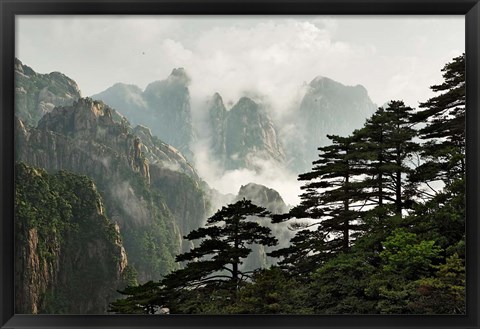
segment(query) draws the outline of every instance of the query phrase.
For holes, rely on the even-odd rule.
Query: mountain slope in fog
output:
[[[309,170],[318,153],[317,148],[328,144],[327,134],[346,136],[356,129],[361,128],[366,119],[375,111],[377,106],[369,98],[367,90],[362,85],[347,86],[328,78],[319,76],[312,80],[309,84],[298,110],[290,120],[295,125],[294,133],[284,140],[291,168],[300,173]]]
[[[294,236],[294,232],[288,228],[288,223],[282,223],[272,224],[269,219],[261,218],[257,218],[256,221],[263,226],[269,227],[272,231],[274,236],[278,239],[278,245],[274,247],[267,247],[260,245],[252,245],[252,252],[243,264],[244,269],[252,270],[258,268],[266,268],[271,265],[275,264],[276,260],[265,255],[275,249],[282,248],[288,246],[290,239]],[[265,208],[273,214],[282,214],[288,212],[289,208],[285,203],[278,191],[256,183],[249,183],[240,187],[234,202],[239,200],[246,199],[257,205]]]
[[[151,129],[153,134],[157,136],[167,143],[175,147],[190,159],[192,155],[190,148],[191,143],[195,140],[192,124],[190,102],[190,97],[188,86],[190,79],[183,68],[175,68],[167,79],[150,83],[143,91],[137,86],[118,83],[104,91],[92,96],[93,99],[101,100],[126,116],[128,120],[135,124],[141,124],[147,126]]]
[[[215,160],[221,163],[226,170],[240,169],[241,168],[256,169],[259,165],[258,161],[274,161],[280,163],[285,162],[285,156],[283,148],[278,136],[277,130],[272,120],[265,109],[259,104],[247,97],[242,97],[231,109],[227,111],[220,96],[217,92],[208,103],[208,125],[211,137],[210,144],[211,148],[211,152]]]

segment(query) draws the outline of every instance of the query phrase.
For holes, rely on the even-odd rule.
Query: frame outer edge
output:
[[[14,35],[8,35],[10,29],[14,29],[14,14],[12,8],[16,5],[10,0],[0,0],[0,57],[1,61],[0,74],[0,207],[1,215],[0,226],[0,328],[52,328],[42,320],[37,327],[16,321],[13,306],[14,289],[12,284],[13,280],[13,220],[5,220],[13,217],[13,161],[14,157],[13,126],[13,114],[9,115],[14,107],[13,96],[13,78],[14,51],[6,52],[14,48]],[[480,90],[480,68],[479,64],[480,42],[480,4],[477,0],[465,17],[466,56],[467,82],[466,86],[467,102],[467,136],[467,167],[472,169],[467,171],[467,194],[479,198],[480,176],[478,172],[480,167],[480,116],[478,112],[480,108],[479,96]],[[467,303],[468,325],[462,325],[447,328],[479,328],[478,316],[479,280],[480,258],[479,247],[476,237],[480,236],[478,229],[479,211],[479,200],[471,199],[466,201],[468,202],[466,228],[469,239],[467,239],[467,261],[473,261],[474,265],[467,267],[467,276],[470,286],[467,290]],[[177,326],[162,325],[158,326],[143,326],[139,325],[130,328],[152,328],[157,327],[182,329],[181,325]],[[84,326],[70,322],[66,327],[72,328],[86,328]],[[88,325],[89,328],[113,328],[113,326]],[[273,327],[259,325],[258,328],[273,329]],[[347,329],[342,325],[334,327],[338,329]],[[184,328],[212,328],[190,326]],[[400,328],[406,328],[393,326],[389,329]],[[5,264],[9,264],[11,268],[6,268]],[[31,1],[36,4],[42,1]],[[364,326],[356,328],[369,328]],[[459,0],[464,3],[468,1]],[[4,162],[9,159],[9,163]]]
[[[478,241],[479,231],[479,198],[480,177],[479,173],[480,163],[480,76],[480,2],[477,2],[466,15],[466,102],[467,106],[466,125],[468,127],[466,137],[467,171],[466,184],[467,188],[466,192],[467,198],[466,227],[467,235],[470,239],[467,238],[466,250],[467,268],[467,286],[466,292],[467,314],[476,327],[479,328],[479,317],[478,313],[479,293],[480,254]],[[477,198],[468,198],[468,194]],[[472,265],[468,264],[473,261]]]
[[[14,36],[8,30],[13,30],[14,24],[14,17],[11,8],[11,4],[4,0],[0,0],[0,13],[1,17],[0,32],[0,57],[1,61],[0,74],[1,78],[0,83],[0,194],[0,209],[1,213],[0,226],[0,326],[3,326],[14,314],[14,289],[13,282],[14,278],[13,253],[13,162],[13,117],[12,113],[13,105],[13,99],[9,96],[13,95],[13,52],[9,50],[14,48]]]

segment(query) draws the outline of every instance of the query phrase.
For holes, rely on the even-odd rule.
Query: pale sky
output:
[[[287,110],[291,104],[301,96],[301,87],[319,75],[331,78],[347,85],[363,84],[374,102],[380,105],[391,99],[402,99],[411,107],[431,97],[429,86],[441,81],[441,69],[445,63],[465,51],[464,16],[207,16],[16,16],[16,56],[24,63],[40,73],[60,71],[73,79],[79,84],[83,97],[98,93],[118,82],[133,84],[143,88],[150,82],[165,79],[175,67],[184,67],[192,79],[190,87],[193,98],[201,98],[219,92],[227,103],[233,102],[246,93],[264,95],[279,112]]]

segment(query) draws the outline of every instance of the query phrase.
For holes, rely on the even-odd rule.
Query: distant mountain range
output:
[[[267,160],[285,164],[297,173],[302,173],[311,168],[311,163],[317,158],[317,148],[327,142],[326,134],[345,135],[362,126],[364,121],[375,111],[377,106],[370,100],[366,89],[362,86],[346,86],[329,78],[317,77],[310,82],[298,109],[291,112],[287,122],[294,127],[293,133],[284,134],[282,125],[272,120],[271,109],[248,97],[242,97],[230,109],[226,108],[220,94],[214,93],[203,110],[207,112],[201,125],[192,121],[192,112],[188,87],[190,80],[184,69],[180,68],[174,70],[165,80],[153,82],[143,91],[137,86],[118,83],[104,91],[92,96],[95,99],[101,100],[123,113],[130,122],[149,126],[154,134],[183,152],[188,159],[193,160],[192,144],[199,139],[206,139],[212,159],[225,170],[232,170],[246,168],[254,170],[258,169],[258,161]]]

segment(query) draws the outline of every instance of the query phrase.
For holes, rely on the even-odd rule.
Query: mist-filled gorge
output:
[[[176,30],[177,41],[164,37],[162,28],[155,34],[155,19],[144,20],[145,32],[129,62],[119,62],[123,53],[106,65],[131,72],[132,80],[104,80],[102,68],[91,65],[102,84],[84,85],[65,72],[39,73],[34,65],[24,61],[25,46],[15,61],[15,151],[16,161],[15,226],[16,234],[15,299],[16,312],[36,314],[465,314],[465,59],[462,49],[445,50],[435,61],[419,69],[420,60],[391,58],[391,62],[415,68],[406,75],[391,72],[392,80],[383,71],[374,79],[364,75],[369,55],[382,65],[388,42],[380,38],[376,47],[355,43],[343,33],[342,21],[299,19],[254,21],[229,25],[228,20],[186,22],[200,29],[189,37]],[[143,62],[150,64],[154,53],[160,68],[150,67],[156,79],[137,78]],[[88,21],[87,28],[105,27],[104,33],[117,33],[102,21]],[[230,36],[252,43],[250,50],[238,46]],[[158,22],[167,31],[179,22]],[[30,22],[26,19],[24,40],[29,40]],[[54,20],[46,29],[63,22]]]

